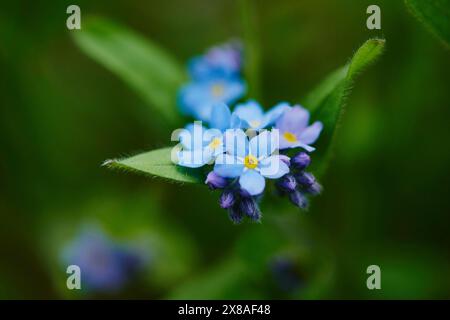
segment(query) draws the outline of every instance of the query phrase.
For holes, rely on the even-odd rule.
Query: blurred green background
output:
[[[263,224],[233,225],[216,203],[218,195],[204,186],[180,185],[130,174],[112,172],[100,166],[103,160],[168,145],[172,127],[148,111],[148,106],[116,76],[88,57],[75,45],[71,33],[66,27],[68,1],[4,2],[0,11],[0,149],[0,298],[81,298],[98,296],[65,289],[66,274],[58,259],[62,244],[73,236],[86,221],[99,222],[111,237],[126,239],[142,234],[154,239],[164,253],[156,257],[158,267],[142,274],[122,292],[100,295],[113,298],[333,298],[383,299],[398,298],[450,298],[450,166],[449,51],[410,14],[402,1],[308,0],[284,0],[280,1],[258,1],[254,11],[261,48],[262,103],[268,107],[281,100],[297,103],[331,71],[345,63],[360,44],[370,37],[386,37],[386,53],[358,81],[348,102],[333,161],[322,183],[325,189],[307,213],[269,197],[262,202]],[[79,1],[83,19],[90,15],[102,16],[127,26],[160,45],[182,62],[212,46],[243,34],[238,2],[225,0],[119,1],[109,2]],[[273,269],[273,261],[280,257],[292,262],[299,284],[294,290],[283,291]],[[382,290],[368,290],[366,268],[372,264],[380,265],[382,273]],[[382,9],[382,30],[368,30],[366,8],[377,3]]]

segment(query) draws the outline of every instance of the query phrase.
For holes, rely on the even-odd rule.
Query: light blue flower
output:
[[[195,57],[188,62],[188,70],[191,78],[197,81],[220,77],[238,77],[242,67],[242,47],[239,42],[233,41],[222,45],[213,47],[207,51],[204,55]]]
[[[265,178],[276,179],[281,177],[289,172],[289,168],[279,155],[274,153],[278,147],[278,142],[275,135],[268,131],[264,131],[249,141],[245,133],[239,129],[234,130],[227,130],[225,134],[225,145],[226,153],[218,156],[215,163],[214,172],[220,176],[227,178],[239,178],[240,188],[252,196],[257,195],[262,193],[265,187]]]
[[[218,103],[213,106],[209,123],[210,127],[220,130],[224,132],[228,129],[243,129],[247,128],[247,124],[245,120],[241,119],[237,114],[231,112],[229,107],[224,103]]]
[[[221,131],[217,129],[207,129],[201,125],[201,122],[197,122],[189,125],[179,133],[179,139],[183,149],[177,153],[178,161],[178,165],[193,168],[197,168],[213,162],[217,156],[225,152],[224,146],[223,135]]]
[[[323,125],[320,121],[316,121],[312,125],[308,126],[310,116],[309,111],[304,108],[299,106],[296,106],[283,113],[283,115],[277,120],[275,128],[279,130],[280,134],[280,149],[301,147],[310,152],[314,151],[316,149],[309,145],[316,141],[322,131]]]
[[[214,105],[221,102],[229,104],[235,102],[245,94],[246,90],[246,86],[243,80],[233,77],[229,78],[223,77],[221,78],[214,78],[202,81],[194,81],[182,87],[179,93],[178,102],[182,112],[193,117],[198,120],[210,122],[212,110]]]
[[[232,115],[228,106],[223,103],[218,103],[213,106],[211,114],[210,125],[210,129],[205,128],[200,120],[188,125],[178,134],[178,138],[183,148],[177,155],[179,165],[192,168],[197,168],[213,162],[217,156],[225,152],[223,134],[227,129],[234,128],[241,128],[242,122],[240,118],[236,115]]]
[[[233,113],[243,120],[247,123],[247,128],[258,130],[259,129],[265,128],[275,123],[279,117],[283,114],[283,112],[290,108],[287,103],[280,103],[267,112],[265,113],[262,107],[254,100],[251,100],[245,103],[237,105]]]

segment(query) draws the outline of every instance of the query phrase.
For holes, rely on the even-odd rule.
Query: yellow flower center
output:
[[[211,88],[211,92],[213,96],[217,98],[223,96],[224,92],[224,86],[221,84],[214,84]]]
[[[257,128],[259,125],[260,127],[261,121],[255,120],[252,121],[249,122],[251,123],[249,123],[252,128]]]
[[[222,142],[220,138],[215,138],[210,142],[209,147],[212,147],[210,148],[214,149],[218,148],[221,144]]]
[[[244,159],[244,165],[249,169],[255,169],[258,165],[258,161],[256,157],[252,155],[247,155]]]
[[[289,132],[285,132],[283,135],[283,136],[287,141],[293,143],[291,142],[296,142],[297,140],[297,138],[293,133]]]

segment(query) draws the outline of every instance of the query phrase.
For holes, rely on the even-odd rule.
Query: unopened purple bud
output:
[[[234,204],[236,200],[236,198],[233,192],[229,190],[225,190],[221,195],[219,199],[219,204],[221,208],[226,209],[231,208]]]
[[[218,175],[213,171],[211,171],[207,176],[205,183],[212,189],[221,189],[225,188],[228,184],[228,180]]]
[[[297,183],[306,189],[313,185],[316,181],[315,177],[310,173],[306,172],[302,172],[302,173],[296,175]]]
[[[283,162],[288,166],[290,166],[291,162],[290,164],[290,158],[288,156],[281,154],[279,155],[279,159]]]
[[[316,195],[320,194],[322,190],[322,187],[316,180],[312,185],[307,188],[306,191],[312,195]]]
[[[307,208],[308,204],[308,203],[307,199],[303,193],[297,190],[294,190],[296,191],[290,193],[289,196],[290,201],[295,205],[300,208],[304,209]]]
[[[233,206],[228,209],[228,214],[231,221],[236,224],[240,224],[242,222],[243,216],[239,209],[237,205],[236,205],[234,206]]]
[[[277,184],[283,191],[287,192],[291,192],[295,190],[297,186],[297,184],[296,180],[294,176],[290,174],[288,174],[279,179],[279,180],[277,183]]]
[[[255,221],[259,221],[261,217],[261,213],[257,204],[255,200],[251,197],[242,197],[239,204],[240,210],[250,218]]]
[[[291,158],[291,164],[297,168],[301,169],[302,170],[309,166],[311,159],[309,155],[305,152],[299,152],[298,154]]]

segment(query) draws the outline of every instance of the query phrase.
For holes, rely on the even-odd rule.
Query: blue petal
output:
[[[284,112],[290,109],[289,103],[283,102],[281,103],[280,103],[275,106],[264,115],[264,119],[262,125],[261,123],[261,128],[264,128],[273,124],[282,116]]]
[[[227,152],[231,155],[241,157],[243,158],[247,155],[249,142],[245,133],[240,129],[230,129],[225,132],[225,148]]]
[[[214,172],[218,175],[225,178],[235,178],[241,175],[244,168],[244,165],[240,162],[234,157],[226,154],[222,154],[217,157],[214,168]]]
[[[292,148],[296,148],[300,147],[304,149],[309,152],[311,152],[315,151],[315,148],[306,144],[301,142],[302,141],[289,142],[283,138],[281,138],[280,141],[280,150]]]
[[[299,136],[299,139],[302,143],[307,144],[311,144],[315,142],[319,136],[323,128],[323,124],[321,122],[317,121],[312,124],[312,125],[308,127],[303,131],[301,133]]]
[[[299,134],[307,127],[309,120],[309,111],[300,106],[295,106],[282,113],[282,115],[276,122],[276,128],[280,130],[282,133],[287,132],[294,134],[298,137]]]
[[[178,154],[178,165],[186,167],[195,168],[201,167],[210,161],[212,156],[211,154],[200,149],[200,150],[189,151],[187,150],[180,151]]]
[[[199,80],[207,79],[211,74],[211,69],[208,64],[205,60],[203,56],[197,56],[193,58],[188,62],[188,72],[192,79]]]
[[[270,156],[275,150],[279,148],[277,139],[275,139],[276,135],[269,131],[265,130],[258,135],[254,137],[250,140],[249,147],[249,153],[255,156],[259,159],[260,158],[264,158]]]
[[[180,129],[180,131],[177,137],[181,143],[184,149],[189,150],[200,149],[210,142],[205,141],[203,137],[206,132],[208,132],[206,128],[201,125],[200,122],[195,122],[187,125],[184,129]]]
[[[231,117],[231,121],[230,128],[235,129],[245,129],[250,128],[250,126],[247,121],[244,120],[240,118],[237,114],[233,113],[232,113]]]
[[[265,185],[265,180],[263,176],[256,171],[254,170],[248,170],[242,174],[239,180],[239,185],[240,183],[241,188],[248,192],[252,196],[260,194],[264,191]]]
[[[208,121],[211,113],[211,105],[213,102],[208,94],[210,94],[209,83],[207,82],[192,82],[182,87],[180,91],[179,90],[178,101],[179,107],[183,114],[190,115],[196,119],[204,121]]]
[[[225,90],[224,97],[219,101],[222,101],[229,104],[233,103],[242,97],[246,92],[246,84],[243,80],[233,77],[232,78],[228,78],[225,83]]]
[[[283,176],[288,173],[290,172],[289,167],[283,160],[282,162],[283,157],[280,155],[273,155],[260,161],[260,165],[259,166],[260,170],[260,174],[265,177],[271,179],[277,179]]]
[[[225,103],[221,102],[213,105],[211,114],[210,123],[210,127],[213,128],[220,129],[218,130],[224,131],[229,128],[230,128],[231,117],[231,113],[229,108]]]
[[[240,117],[242,119],[246,121],[250,124],[255,121],[262,121],[263,115],[263,110],[261,106],[255,101],[254,100],[250,100],[247,102],[242,104],[238,104],[235,109],[233,113]]]

